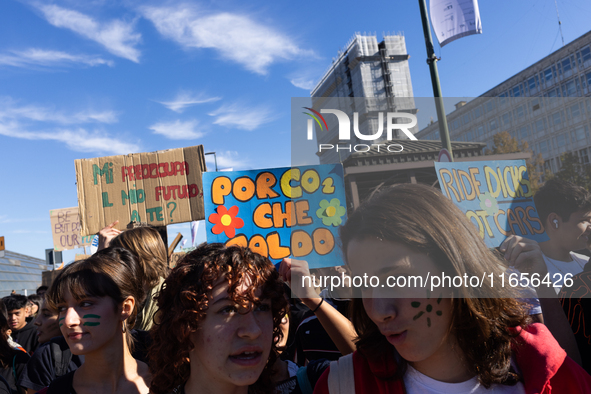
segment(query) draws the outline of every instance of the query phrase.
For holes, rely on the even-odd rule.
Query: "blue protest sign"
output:
[[[434,163],[442,192],[456,204],[474,224],[489,247],[498,247],[508,235],[514,234],[540,242],[548,241],[541,221],[538,216],[533,200],[533,196],[526,165],[524,160],[505,160],[501,161],[486,161],[470,162]]]
[[[310,268],[329,267],[343,265],[341,254],[338,248],[338,227],[346,221],[346,204],[343,171],[341,164],[277,168],[246,171],[204,173],[203,180],[207,241],[246,246],[276,262],[288,256],[308,261]]]

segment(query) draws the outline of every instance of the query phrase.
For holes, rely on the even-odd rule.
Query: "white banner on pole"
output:
[[[477,0],[431,0],[430,5],[430,10],[431,22],[439,43],[441,47],[453,41],[462,37],[474,34],[482,34],[482,27]]]
[[[200,222],[198,221],[194,221],[192,222],[191,223],[191,237],[192,239],[191,246],[195,246],[195,242],[197,235],[199,227]]]

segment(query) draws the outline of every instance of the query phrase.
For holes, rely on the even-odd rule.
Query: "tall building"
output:
[[[471,101],[458,103],[455,110],[447,115],[451,141],[484,142],[490,150],[493,146],[493,137],[496,133],[507,131],[518,140],[526,141],[535,154],[541,153],[545,161],[544,167],[554,172],[559,171],[561,166],[560,156],[566,152],[574,152],[583,164],[590,164],[591,147],[591,31],[590,31]],[[416,136],[420,139],[440,139],[438,125],[436,121],[420,131]]]
[[[37,287],[41,285],[42,281],[42,272],[49,268],[44,260],[6,250],[4,257],[0,257],[0,297],[9,296],[13,290],[20,294],[34,294]]]
[[[378,42],[375,35],[362,35],[357,33],[347,44],[344,50],[339,51],[338,55],[311,93],[313,109],[334,108],[342,110],[349,114],[359,112],[359,131],[363,134],[375,134],[379,127],[377,112],[409,112],[416,113],[405,41],[403,34],[385,35],[382,42]],[[328,130],[323,132],[316,129],[316,137],[319,144],[338,144],[338,129],[335,116],[326,116]],[[339,151],[333,150],[319,153],[320,163],[335,163],[344,161],[351,153],[346,150]],[[350,143],[355,145],[359,140],[354,136]],[[354,116],[348,116],[352,121]],[[412,132],[417,133],[417,127]],[[393,138],[400,138],[399,134]]]

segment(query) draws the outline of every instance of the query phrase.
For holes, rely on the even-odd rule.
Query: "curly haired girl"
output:
[[[282,284],[279,275],[269,260],[245,248],[214,243],[201,245],[183,258],[167,278],[157,300],[158,308],[152,333],[153,343],[149,351],[150,365],[153,377],[150,392],[154,394],[183,393],[270,393],[274,389],[270,378],[277,353],[277,344],[282,336],[280,324],[287,307]]]

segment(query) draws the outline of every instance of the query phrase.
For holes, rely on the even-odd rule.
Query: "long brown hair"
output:
[[[14,351],[8,342],[9,335],[8,331],[10,328],[8,321],[8,317],[7,313],[6,308],[2,299],[0,299],[0,367],[5,368],[9,366],[13,356]]]
[[[283,286],[278,273],[271,262],[266,258],[246,248],[235,246],[228,246],[218,243],[206,244],[204,243],[184,257],[168,276],[157,299],[159,309],[155,316],[155,324],[151,332],[153,341],[149,350],[150,368],[153,377],[151,383],[150,392],[154,394],[163,394],[172,392],[176,387],[185,383],[190,375],[189,353],[194,347],[190,337],[191,333],[199,328],[201,321],[205,318],[209,305],[209,296],[217,280],[223,277],[229,282],[228,293],[233,301],[240,305],[250,303],[257,304],[266,299],[270,299],[273,318],[273,345],[269,359],[260,377],[255,384],[249,387],[249,393],[268,393],[273,391],[273,385],[270,378],[272,367],[278,355],[277,344],[283,336],[279,325],[287,307],[287,302],[284,296]],[[244,284],[244,278],[250,278],[250,284],[244,292],[238,292],[237,288]],[[258,298],[254,296],[256,289],[262,289],[262,295]]]
[[[88,259],[77,261],[68,265],[59,273],[46,294],[46,300],[49,307],[58,311],[58,305],[64,302],[66,293],[70,292],[74,299],[81,300],[87,297],[111,297],[116,310],[130,295],[135,299],[134,309],[125,322],[127,328],[126,333],[126,339],[129,349],[133,352],[133,338],[129,332],[135,325],[139,305],[145,300],[145,292],[140,282],[136,279],[140,274],[140,267],[134,255],[126,249],[114,247],[110,247],[97,252]]]
[[[144,284],[151,288],[157,285],[160,277],[165,278],[168,274],[168,260],[167,249],[160,235],[156,229],[149,227],[136,227],[138,228],[129,229],[121,233],[110,241],[110,246],[123,248],[128,250],[137,256],[142,272]]]
[[[345,257],[349,243],[353,240],[376,239],[403,244],[415,251],[429,255],[444,272],[454,275],[482,276],[483,272],[498,277],[503,271],[503,261],[487,248],[474,226],[458,208],[437,189],[418,184],[399,184],[378,192],[356,210],[339,231]],[[510,370],[511,345],[514,335],[508,327],[526,327],[528,320],[523,304],[515,299],[518,293],[507,288],[483,286],[480,290],[469,286],[458,288],[452,300],[452,318],[450,332],[457,341],[470,371],[477,376],[482,385],[488,388],[494,383],[515,384],[519,377]],[[357,298],[352,301],[352,320],[358,336],[357,348],[367,355],[381,354],[385,351],[394,351],[393,347],[380,332],[363,307],[362,299]],[[404,372],[406,365],[403,361],[396,377],[400,377]]]

